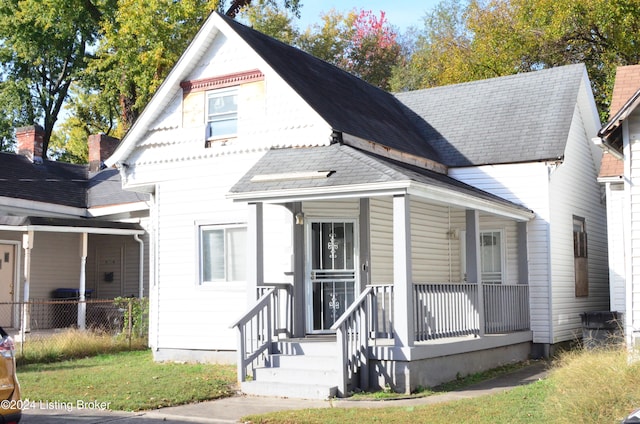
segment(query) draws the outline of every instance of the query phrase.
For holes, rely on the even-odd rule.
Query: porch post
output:
[[[88,233],[81,233],[80,246],[81,263],[80,267],[79,290],[79,299],[77,311],[77,325],[80,330],[85,330],[86,326],[86,299],[85,295],[86,287],[86,267],[88,239]]]
[[[31,259],[31,251],[33,247],[34,239],[34,231],[29,231],[25,234],[23,234],[24,264],[24,268],[23,279],[24,283],[23,296],[23,302],[21,316],[21,324],[20,333],[23,335],[30,332],[30,314],[28,301],[30,301],[30,281]]]
[[[413,287],[412,276],[410,216],[410,196],[406,194],[393,196],[393,238],[394,314],[395,346],[409,347],[414,345],[415,338],[414,327]]]
[[[517,222],[517,232],[518,238],[517,242],[518,250],[518,284],[529,284],[528,259],[527,236],[527,222]]]
[[[485,332],[485,325],[481,266],[480,238],[479,221],[479,211],[475,210],[466,210],[466,250],[467,254],[466,263],[466,268],[467,282],[477,285],[477,308],[479,323],[479,336],[483,336]]]
[[[257,287],[263,285],[264,276],[263,257],[263,203],[248,203],[247,237],[248,250],[247,257],[247,299],[249,305],[253,305],[257,299]]]
[[[305,247],[304,232],[305,228],[303,218],[298,223],[296,216],[302,217],[302,202],[296,202],[291,205],[291,209],[293,216],[293,285],[292,290],[293,320],[292,337],[304,337],[306,331],[305,326],[305,312],[306,307],[305,292]]]

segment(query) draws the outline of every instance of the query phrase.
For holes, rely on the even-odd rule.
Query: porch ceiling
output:
[[[303,200],[385,196],[399,194],[410,194],[433,202],[484,211],[521,220],[530,220],[534,212],[524,207],[461,182],[446,175],[358,150],[347,145],[333,144],[329,146],[269,150],[231,189],[226,197],[238,201],[277,203]]]

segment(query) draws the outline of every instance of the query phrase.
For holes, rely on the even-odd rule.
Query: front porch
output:
[[[322,148],[270,150],[229,192],[230,199],[247,202],[247,293],[250,310],[232,325],[238,329],[238,377],[247,393],[259,393],[258,386],[277,387],[280,396],[347,396],[350,391],[389,386],[399,392],[409,392],[420,386],[430,386],[469,373],[528,357],[531,340],[529,305],[527,222],[535,215],[528,209],[428,169],[373,155],[336,143]],[[291,236],[291,252],[281,252],[292,259],[278,274],[275,264],[283,262],[273,242],[287,234]],[[313,349],[309,358],[307,336],[335,334],[336,342],[327,342],[320,353]],[[323,381],[322,386],[303,390],[299,381]],[[279,362],[290,354],[298,354],[296,360],[285,359],[287,379]],[[310,363],[321,368],[309,375]],[[275,278],[288,284],[269,284]],[[273,218],[288,214],[290,220]],[[283,341],[298,338],[294,345]]]
[[[528,286],[524,284],[505,285],[456,283],[434,284],[415,284],[413,288],[412,324],[415,329],[410,346],[401,346],[393,324],[395,311],[394,289],[392,284],[368,286],[331,328],[336,334],[293,338],[292,286],[287,284],[259,287],[260,297],[252,309],[233,325],[238,331],[238,378],[245,393],[254,394],[312,398],[344,397],[355,391],[391,387],[394,391],[409,393],[419,386],[433,386],[482,369],[527,358],[532,338],[529,328]]]

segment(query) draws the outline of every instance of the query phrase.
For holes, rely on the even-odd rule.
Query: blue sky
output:
[[[393,0],[301,0],[302,5],[301,12],[301,18],[297,24],[300,29],[304,29],[309,25],[320,21],[320,15],[324,12],[331,10],[333,8],[341,12],[357,9],[372,10],[377,16],[380,10],[385,12],[387,18],[391,25],[398,27],[403,32],[408,27],[413,26],[418,27],[422,27],[422,18],[438,4],[441,0],[407,0],[405,1]]]

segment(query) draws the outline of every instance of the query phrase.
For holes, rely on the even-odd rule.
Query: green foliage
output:
[[[575,63],[585,63],[592,83],[593,92],[602,117],[606,118],[616,67],[620,65],[638,64],[640,57],[640,2],[625,0],[454,0],[441,2],[425,19],[424,26],[412,48],[413,54],[403,65],[395,69],[391,84],[392,89],[396,91],[424,88],[500,76]]]
[[[292,18],[286,10],[283,10],[276,4],[269,3],[264,1],[260,1],[255,5],[248,6],[242,10],[243,16],[247,19],[249,26],[262,33],[288,44],[292,44],[298,35],[292,24]]]
[[[2,81],[0,97],[8,97],[14,101],[8,105],[10,115],[6,119],[12,127],[29,120],[31,125],[35,120],[40,120],[45,131],[44,140],[44,148],[46,152],[53,128],[64,102],[67,98],[70,85],[79,78],[87,63],[87,48],[96,41],[98,26],[96,18],[97,5],[85,0],[5,0],[0,5],[0,57]]]
[[[149,298],[119,297],[114,299],[114,304],[118,307],[124,309],[123,334],[141,338],[146,338],[148,334],[149,302]],[[129,332],[129,327],[132,330]]]
[[[103,355],[76,360],[47,364],[37,364],[19,367],[18,371],[22,392],[22,398],[33,401],[66,402],[76,405],[77,400],[89,401],[108,402],[107,409],[135,411],[179,405],[231,396],[235,393],[233,386],[236,380],[235,366],[224,365],[161,363],[155,363],[149,350],[142,351]]]

